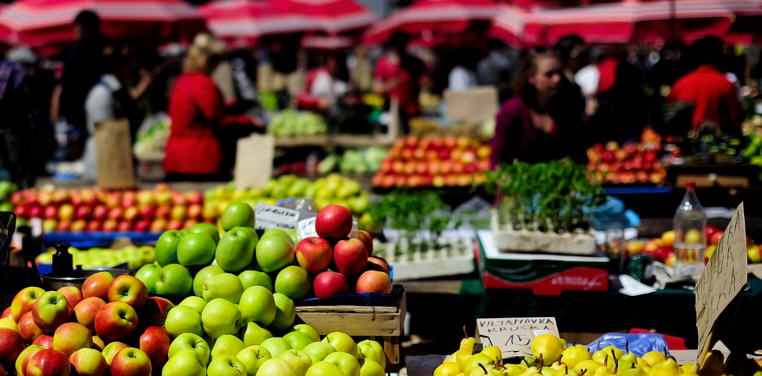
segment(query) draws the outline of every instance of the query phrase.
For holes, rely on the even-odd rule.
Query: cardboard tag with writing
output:
[[[450,120],[459,121],[463,121],[477,123],[494,118],[499,108],[497,88],[493,86],[484,86],[463,90],[454,91],[446,90],[444,93],[444,99],[446,112],[445,117]]]
[[[296,229],[298,219],[299,215],[299,211],[292,209],[269,205],[262,203],[257,203],[255,209],[255,230],[281,229],[286,231]]]
[[[315,229],[315,223],[316,217],[312,217],[310,218],[304,219],[298,222],[297,229],[297,235],[299,240],[309,237],[316,237],[318,236]]]
[[[95,145],[96,173],[96,185],[101,188],[116,189],[135,188],[136,180],[133,163],[130,129],[129,122],[125,119],[117,119],[115,120],[108,120],[96,123],[94,135]]]
[[[743,203],[741,203],[734,214],[700,278],[695,287],[698,337],[698,354],[697,361],[699,365],[706,353],[712,349],[718,333],[713,333],[713,328],[722,326],[717,322],[719,317],[747,283],[747,252]]]
[[[273,136],[269,135],[252,135],[248,137],[239,139],[237,143],[236,158],[236,162],[234,170],[234,176],[235,184],[237,189],[243,189],[253,187],[263,187],[270,178],[272,174],[272,167],[275,143]]]
[[[485,346],[496,346],[501,349],[504,358],[531,355],[530,345],[533,338],[542,334],[550,333],[559,336],[557,325],[554,317],[530,317],[526,318],[497,318],[477,319],[476,332],[477,339]]]

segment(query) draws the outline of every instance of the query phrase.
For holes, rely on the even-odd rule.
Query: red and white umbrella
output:
[[[367,30],[363,38],[366,43],[372,44],[379,43],[387,39],[394,31],[402,30],[412,34],[435,34],[446,33],[455,34],[465,31],[473,21],[489,22],[493,17],[498,9],[497,4],[491,0],[419,0],[408,7],[395,12],[388,18],[380,21]]]
[[[664,0],[644,2],[630,1],[573,8],[555,9],[536,9],[531,20],[532,27],[526,27],[525,36],[531,40],[541,40],[546,43],[551,44],[567,34],[578,34],[589,42],[606,43],[619,43],[637,40],[664,39],[670,37],[671,27],[669,21],[673,15],[671,1]],[[760,0],[681,0],[674,2],[674,15],[676,22],[678,37],[684,40],[694,40],[706,35],[726,35],[736,12],[755,12],[760,9]]]
[[[0,28],[10,29],[6,41],[13,44],[24,44],[36,47],[65,43],[73,40],[72,24],[75,17],[81,10],[91,10],[97,13],[101,20],[101,28],[104,34],[110,38],[122,40],[147,40],[158,43],[170,38],[190,37],[195,33],[204,29],[204,19],[195,8],[180,0],[20,0],[5,7],[0,14]]]
[[[543,27],[542,26],[531,22],[532,13],[526,9],[512,5],[501,5],[492,20],[491,35],[510,44],[529,45],[539,44],[539,40],[530,39],[528,36],[537,36],[538,32],[534,29]]]
[[[216,36],[238,45],[254,43],[257,39],[268,35],[311,32],[333,35],[363,28],[375,21],[375,17],[365,8],[350,0],[267,0],[263,1],[243,0],[228,0],[209,3],[198,8],[206,18],[209,28]]]

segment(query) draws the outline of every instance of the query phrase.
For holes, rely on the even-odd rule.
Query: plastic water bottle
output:
[[[679,278],[683,278],[700,275],[704,267],[704,258],[706,246],[706,236],[707,216],[695,193],[695,182],[689,180],[686,184],[686,192],[684,197],[676,211],[673,221],[673,226],[675,238],[674,245],[676,260],[674,277]]]

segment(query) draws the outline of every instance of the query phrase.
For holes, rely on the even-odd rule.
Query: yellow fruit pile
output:
[[[531,344],[532,357],[526,357],[518,364],[503,364],[501,349],[494,346],[490,346],[477,353],[472,352],[477,339],[468,336],[462,340],[457,351],[445,358],[444,362],[435,369],[434,376],[608,376],[682,376],[697,375],[696,364],[678,365],[673,357],[667,357],[663,352],[651,351],[639,358],[633,353],[623,351],[613,346],[606,347],[591,354],[585,346],[573,346],[567,347],[565,341],[551,334],[543,334],[534,338]],[[724,359],[721,353],[714,351],[707,355],[703,363],[703,370],[707,371],[706,375],[725,375]],[[762,370],[759,363],[751,362],[743,374],[762,376]]]

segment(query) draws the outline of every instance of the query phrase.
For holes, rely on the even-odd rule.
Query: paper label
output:
[[[255,229],[260,230],[276,229],[289,230],[296,229],[299,213],[297,210],[290,209],[261,203],[257,203],[255,210]]]
[[[501,318],[477,319],[477,335],[480,342],[487,346],[496,346],[500,348],[504,358],[510,357],[531,355],[531,350],[530,345],[533,338],[541,334],[550,333],[558,336],[559,334],[555,318],[551,317],[532,317],[528,318]]]
[[[315,229],[315,221],[316,217],[312,217],[310,218],[304,219],[298,222],[297,231],[298,239],[301,240],[308,237],[316,237],[318,236]]]
[[[697,359],[698,364],[704,358],[704,354],[713,348],[713,339],[719,338],[719,333],[711,333],[721,314],[747,283],[747,252],[743,203],[741,203],[733,216],[699,280],[695,288],[699,353]]]

